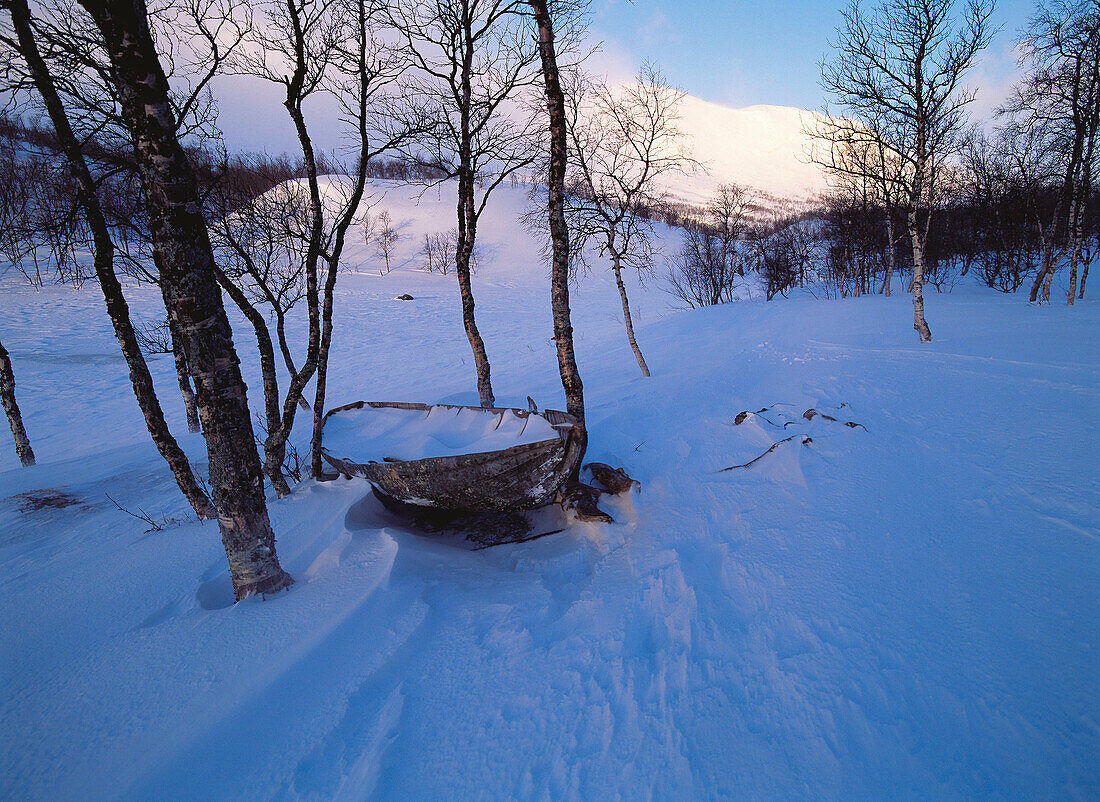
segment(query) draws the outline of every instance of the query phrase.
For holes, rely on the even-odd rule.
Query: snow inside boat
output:
[[[364,477],[384,496],[405,504],[442,510],[471,512],[520,510],[534,508],[550,500],[583,458],[587,440],[584,428],[572,415],[551,409],[539,413],[526,410],[392,402],[358,402],[333,409],[324,418],[321,455],[342,475]]]

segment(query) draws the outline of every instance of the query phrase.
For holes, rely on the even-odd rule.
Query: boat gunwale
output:
[[[493,450],[422,458],[414,460],[385,459],[366,463],[355,462],[345,457],[337,457],[324,446],[323,435],[321,449],[323,455],[331,462],[335,460],[349,466],[362,467],[373,465],[420,465],[428,469],[434,467],[449,467],[456,461],[490,462],[493,456],[522,453],[561,443],[567,447],[572,430],[581,425],[574,417],[564,412],[549,409],[539,412],[514,408],[493,408],[451,404],[428,404],[416,402],[376,402],[361,400],[330,409],[322,418],[322,430],[329,417],[339,412],[368,407],[379,409],[399,409],[428,412],[433,408],[464,409],[496,414],[511,412],[522,418],[527,418],[533,414],[543,418],[554,428],[558,437]],[[566,419],[556,422],[547,417],[547,413]]]

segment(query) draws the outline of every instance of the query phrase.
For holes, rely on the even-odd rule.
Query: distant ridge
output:
[[[706,171],[669,179],[665,187],[671,200],[697,205],[710,198],[719,184],[732,182],[751,188],[757,194],[761,206],[775,210],[805,207],[826,190],[826,176],[820,167],[808,162],[812,138],[804,132],[804,127],[819,117],[817,113],[786,106],[758,105],[742,108],[731,108],[687,95],[681,101],[679,126],[685,135],[691,155],[702,164]]]

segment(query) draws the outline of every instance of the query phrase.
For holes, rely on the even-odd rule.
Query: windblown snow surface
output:
[[[1100,793],[1100,492],[1097,481],[1100,314],[1095,302],[1041,307],[975,287],[926,298],[934,343],[917,345],[908,297],[753,301],[673,314],[657,279],[629,283],[651,379],[641,379],[622,330],[614,283],[597,271],[573,289],[577,348],[588,408],[591,459],[624,466],[642,490],[604,503],[615,524],[565,524],[562,533],[473,552],[457,539],[421,535],[380,507],[362,481],[306,482],[270,507],[283,563],[298,582],[284,595],[234,604],[217,527],[188,520],[151,533],[108,501],[157,518],[185,518],[186,507],[144,429],[97,290],[4,288],[0,323],[40,465],[19,469],[8,441],[0,451],[0,794],[7,799],[282,799],[1097,798]],[[377,184],[372,201],[402,224],[401,254],[391,274],[381,275],[371,248],[354,247],[338,290],[330,404],[366,399],[475,403],[474,376],[453,276],[427,275],[413,256],[424,233],[452,226],[453,202],[446,187],[415,202],[408,188]],[[524,192],[506,187],[487,213],[477,307],[500,405],[561,407],[545,269],[516,220]],[[202,436],[186,434],[169,357],[151,363],[174,430],[200,468],[206,469]],[[253,406],[260,403],[256,358],[244,325],[234,318]],[[155,320],[159,292],[146,286],[129,289],[136,315]],[[750,467],[727,471],[789,435],[799,435]],[[45,490],[68,493],[70,506],[37,508]],[[302,414],[294,439],[304,449],[310,421]],[[769,409],[734,426],[738,412]],[[810,407],[837,419],[802,417]]]
[[[326,420],[323,442],[327,451],[336,457],[350,457],[354,462],[379,461],[384,458],[410,460],[496,451],[516,446],[554,440],[559,436],[551,423],[539,416],[521,416],[508,410],[495,415],[468,409],[435,406],[426,412],[397,409],[379,409],[368,407],[343,411]]]

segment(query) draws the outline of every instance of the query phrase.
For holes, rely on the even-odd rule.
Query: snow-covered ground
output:
[[[96,290],[3,288],[0,334],[12,354],[28,429],[41,464],[18,469],[9,441],[0,453],[0,796],[9,799],[894,798],[1096,798],[1100,793],[1100,492],[1096,483],[1100,374],[1100,310],[1094,302],[1038,308],[989,291],[962,288],[926,299],[935,342],[917,345],[907,297],[751,302],[673,314],[656,280],[631,284],[639,339],[654,376],[641,379],[622,331],[613,281],[595,272],[574,288],[577,348],[588,408],[591,459],[622,465],[643,484],[640,493],[604,503],[616,524],[581,524],[528,543],[471,551],[458,541],[419,534],[381,508],[362,482],[303,483],[290,498],[270,503],[282,563],[298,581],[289,594],[234,605],[217,528],[192,522],[149,533],[106,500],[162,518],[183,517],[186,507],[145,432]],[[461,323],[454,277],[423,274],[412,255],[424,233],[452,226],[452,199],[433,190],[417,208],[402,187],[383,197],[374,200],[405,225],[397,267],[382,277],[370,249],[358,248],[340,281],[329,395],[332,406],[361,399],[475,403],[474,373]],[[504,187],[483,228],[484,256],[474,287],[500,405],[561,407],[545,270],[515,219],[524,194]],[[202,437],[186,434],[169,358],[151,363],[174,430],[197,463],[204,464]],[[37,510],[17,493],[63,489],[75,504]],[[258,406],[258,366],[240,322],[236,341]],[[145,286],[129,292],[138,315],[156,318],[158,292]],[[750,468],[726,470],[797,434]],[[734,426],[738,412],[769,409]],[[838,419],[802,418],[809,407]]]

